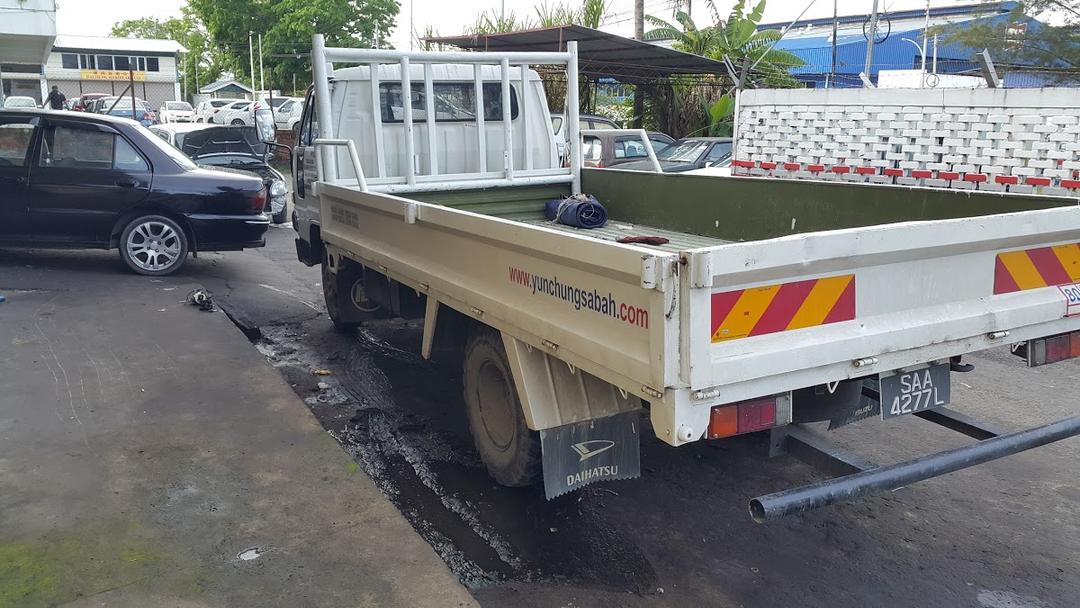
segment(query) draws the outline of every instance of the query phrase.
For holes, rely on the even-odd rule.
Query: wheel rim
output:
[[[510,385],[499,367],[490,362],[485,362],[479,371],[478,376],[477,396],[483,427],[491,443],[502,452],[508,449],[514,438],[516,429],[516,421],[512,409],[513,400],[510,390]]]
[[[181,237],[174,228],[167,224],[159,221],[147,221],[139,224],[130,232],[125,245],[129,259],[140,269],[148,271],[160,271],[168,269],[181,257]]]

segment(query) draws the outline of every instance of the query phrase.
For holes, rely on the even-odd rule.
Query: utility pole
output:
[[[634,91],[634,104],[633,111],[635,128],[642,128],[643,124],[644,104],[644,92],[642,83],[636,83]],[[640,40],[644,40],[644,0],[634,0],[634,17],[635,39]]]
[[[253,32],[249,30],[249,56],[251,81],[251,87],[253,91],[257,88],[256,83],[254,67],[254,57],[253,36]]]
[[[871,73],[871,68],[873,56],[873,51],[876,37],[878,22],[878,10],[879,0],[874,0],[872,7],[872,11],[870,25],[870,30],[867,39],[867,49],[863,72],[869,80]]]
[[[836,71],[837,49],[838,21],[838,0],[834,0],[834,11],[832,27],[831,61],[830,80],[835,87]]]
[[[264,77],[263,55],[262,42],[262,36],[261,32],[258,36],[259,67],[259,77],[260,91],[266,91]]]

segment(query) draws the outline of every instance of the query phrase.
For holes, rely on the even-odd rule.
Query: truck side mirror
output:
[[[254,115],[255,123],[260,140],[264,143],[274,143],[276,139],[276,127],[271,109],[264,107],[255,110]]]

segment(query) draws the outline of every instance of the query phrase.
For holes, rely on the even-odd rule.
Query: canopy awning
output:
[[[579,74],[591,77],[610,77],[625,82],[644,82],[674,75],[723,75],[727,73],[725,65],[720,61],[577,25],[568,25],[505,33],[440,37],[427,38],[430,42],[454,46],[469,50],[499,52],[524,52],[565,51],[567,41],[578,42]]]

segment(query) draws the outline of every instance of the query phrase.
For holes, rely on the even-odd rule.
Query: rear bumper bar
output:
[[[760,523],[843,501],[852,500],[900,488],[912,483],[942,475],[1075,436],[1080,434],[1080,416],[1074,416],[1047,425],[986,439],[974,444],[925,456],[899,464],[884,466],[836,478],[820,483],[782,491],[752,499],[749,505],[751,517]]]

